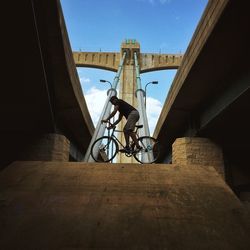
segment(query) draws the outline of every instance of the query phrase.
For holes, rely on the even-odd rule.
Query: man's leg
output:
[[[129,147],[129,133],[126,131],[124,131],[124,135],[126,143],[126,147]]]
[[[120,149],[120,152],[126,153],[130,154],[131,152],[131,150],[129,146],[129,135],[124,129],[124,135],[126,143],[126,144],[125,148]]]
[[[129,146],[129,133],[128,135],[127,131],[124,130],[124,135],[126,143],[126,144],[125,148],[121,149],[120,152],[127,153],[131,153],[131,150]]]
[[[133,131],[129,133],[129,135],[133,140],[137,148],[140,148],[140,146],[137,139],[135,132],[134,133]]]
[[[132,111],[129,115],[127,121],[127,122],[124,127],[124,132],[126,143],[128,143],[127,146],[129,143],[129,137],[131,137],[135,144],[137,148],[142,148],[139,145],[136,135],[134,131],[136,122],[139,120],[139,115],[138,111]]]

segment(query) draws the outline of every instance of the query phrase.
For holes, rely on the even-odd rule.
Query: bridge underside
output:
[[[67,137],[75,151],[83,153],[87,147],[94,129],[82,92],[74,63],[59,1],[55,0],[51,1],[41,1],[31,0],[20,3],[16,8],[19,12],[12,15],[12,21],[14,24],[13,30],[15,35],[12,40],[16,42],[10,53],[11,63],[7,66],[13,70],[8,76],[7,80],[1,87],[1,120],[0,130],[1,144],[1,152],[0,167],[14,160],[22,158],[21,155],[24,149],[32,145],[44,134],[53,133],[61,134]],[[9,13],[13,12],[13,6],[10,6]],[[12,67],[16,62],[20,67]],[[18,47],[18,53],[13,49]]]
[[[237,186],[236,175],[245,176],[241,182],[250,184],[250,171],[249,167],[250,163],[249,152],[250,132],[249,134],[250,121],[248,117],[250,113],[250,75],[249,71],[250,67],[250,52],[249,48],[250,40],[248,35],[250,31],[249,28],[250,18],[246,1],[210,1],[210,5],[207,10],[201,23],[197,30],[185,55],[169,94],[155,132],[155,136],[160,140],[163,146],[163,151],[161,157],[161,161],[167,161],[171,160],[171,147],[176,138],[187,136],[197,136],[210,138],[222,148],[224,155],[226,177],[229,183],[232,182]],[[225,7],[217,8],[213,12],[214,5],[225,3]]]

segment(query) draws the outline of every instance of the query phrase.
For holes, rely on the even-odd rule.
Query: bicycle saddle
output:
[[[142,125],[137,125],[134,127],[141,128],[144,126]]]

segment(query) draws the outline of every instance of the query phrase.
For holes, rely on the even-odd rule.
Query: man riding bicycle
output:
[[[126,143],[126,145],[123,152],[127,153],[131,152],[131,148],[129,146],[129,137],[131,137],[134,142],[136,146],[136,151],[139,151],[141,148],[136,137],[136,135],[134,131],[136,123],[139,120],[140,116],[138,110],[137,110],[132,106],[128,103],[122,100],[123,99],[119,99],[115,96],[110,97],[110,102],[114,105],[114,109],[111,113],[107,118],[102,120],[102,122],[108,122],[111,118],[115,116],[118,110],[119,112],[119,116],[117,120],[107,128],[111,129],[121,121],[123,116],[125,116],[127,120],[127,121],[123,129],[124,134]]]

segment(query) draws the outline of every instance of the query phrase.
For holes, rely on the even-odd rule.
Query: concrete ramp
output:
[[[40,249],[135,249],[166,249],[173,250],[228,249],[243,250],[250,249],[250,243],[247,216],[243,206],[212,167],[182,166],[159,164],[146,165],[128,164],[98,164],[76,163],[46,162],[15,162],[0,173],[0,249]]]

